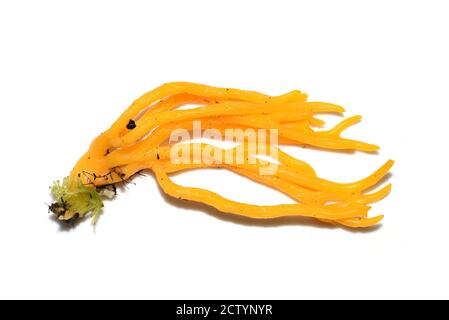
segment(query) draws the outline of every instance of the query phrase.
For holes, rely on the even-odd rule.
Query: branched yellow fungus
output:
[[[318,177],[312,166],[283,152],[276,144],[308,145],[323,149],[338,150],[355,150],[369,152],[377,150],[379,146],[340,137],[343,131],[360,120],[360,116],[349,117],[330,130],[314,131],[313,127],[323,127],[325,122],[315,117],[319,113],[342,113],[345,109],[335,104],[320,102],[308,102],[305,94],[295,91],[279,96],[270,96],[252,91],[213,87],[185,82],[174,82],[165,84],[141,96],[123,113],[111,127],[92,142],[89,149],[79,160],[68,177],[52,186],[51,192],[56,201],[49,209],[62,221],[70,221],[91,214],[95,222],[103,206],[102,198],[113,195],[115,191],[115,185],[125,182],[131,177],[142,170],[152,170],[162,190],[169,195],[181,199],[204,203],[226,213],[244,216],[254,219],[272,219],[289,216],[301,216],[315,218],[326,223],[338,224],[349,227],[367,227],[377,224],[384,216],[368,217],[369,204],[379,201],[391,191],[391,184],[371,194],[366,191],[381,181],[394,163],[390,160],[368,177],[352,183],[337,183]],[[295,200],[297,204],[286,204],[267,206],[246,204],[230,200],[208,190],[181,186],[171,181],[169,173],[201,168],[223,168],[280,191]],[[245,137],[235,148],[225,150],[212,145],[190,141],[181,145],[170,141],[171,135],[177,130],[192,132],[195,128],[195,121],[201,121],[201,131],[211,130],[225,137],[228,129],[252,130],[256,132],[263,130],[276,130],[276,141],[269,135],[263,144],[254,149],[249,138]],[[173,158],[175,146],[188,151],[188,156],[177,162]],[[224,154],[236,157],[238,150],[243,151],[243,161],[222,161]],[[276,164],[276,170],[267,175],[262,173],[267,164]],[[267,161],[259,158],[262,149],[268,152],[272,159]],[[189,109],[179,109],[182,105],[198,105]],[[201,155],[201,161],[195,161],[194,153]]]

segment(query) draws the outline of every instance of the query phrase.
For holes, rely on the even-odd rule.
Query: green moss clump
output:
[[[66,221],[83,218],[90,213],[92,216],[92,222],[95,223],[104,205],[101,197],[95,187],[86,186],[82,184],[81,180],[71,182],[68,177],[63,179],[62,183],[59,181],[55,181],[51,187],[51,194],[56,202],[51,205],[50,209],[57,217],[60,221]]]

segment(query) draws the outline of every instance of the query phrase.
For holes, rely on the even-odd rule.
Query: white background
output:
[[[449,69],[448,56],[449,9],[444,1],[163,1],[2,1],[0,5],[0,48],[1,182],[0,237],[0,298],[427,298],[449,298],[448,251],[449,238],[447,129]],[[107,206],[94,231],[88,220],[69,232],[63,230],[47,215],[48,185],[67,174],[92,139],[113,122],[137,96],[165,82],[180,80],[263,91],[274,96],[297,88],[309,94],[310,100],[329,101],[345,106],[348,115],[361,114],[365,119],[345,135],[381,145],[379,155],[331,153],[305,149],[288,149],[292,154],[311,163],[323,178],[344,182],[365,177],[390,158],[396,160],[392,175],[393,191],[389,197],[374,206],[370,214],[386,214],[381,227],[369,232],[356,232],[309,222],[288,225],[258,224],[233,219],[193,206],[183,207],[163,196],[152,176],[139,179]],[[229,172],[190,173],[176,177],[178,183],[209,188],[233,199],[268,204],[290,201],[285,197]]]

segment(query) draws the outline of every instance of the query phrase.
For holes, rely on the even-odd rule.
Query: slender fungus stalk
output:
[[[277,143],[302,146],[309,145],[325,150],[349,150],[370,152],[378,150],[378,146],[341,137],[341,132],[361,120],[360,116],[348,117],[330,130],[314,131],[313,127],[322,127],[326,124],[315,116],[321,113],[343,113],[344,109],[338,105],[321,102],[308,102],[305,94],[295,91],[279,96],[270,96],[256,92],[226,88],[220,88],[185,82],[174,82],[165,84],[141,96],[122,114],[112,126],[93,141],[88,150],[78,161],[69,176],[53,184],[51,191],[55,201],[49,208],[61,221],[69,221],[91,215],[95,223],[103,207],[103,199],[114,197],[116,184],[127,183],[129,178],[143,170],[152,170],[158,182],[164,192],[173,197],[207,204],[225,213],[239,215],[254,219],[272,219],[290,216],[300,216],[318,219],[323,222],[354,228],[376,225],[384,216],[368,217],[369,205],[384,198],[392,190],[389,184],[378,191],[369,193],[365,192],[381,181],[393,165],[393,161],[389,160],[372,174],[361,180],[350,183],[333,182],[319,177],[310,165],[285,153],[269,137],[264,144],[254,149],[248,139],[239,142],[235,148],[226,150],[204,143],[190,141],[181,148],[189,151],[187,161],[179,162],[173,161],[173,147],[180,147],[180,143],[169,143],[172,133],[180,128],[189,133],[195,129],[194,121],[201,121],[201,130],[206,131],[212,129],[224,136],[228,129],[277,130]],[[173,182],[168,175],[172,173],[202,168],[223,168],[275,189],[294,199],[298,203],[267,206],[247,204],[230,200],[208,190],[181,186]],[[243,149],[244,162],[218,161],[214,155],[236,154]],[[268,161],[259,159],[261,148],[277,156]],[[270,174],[260,173],[268,164],[276,163],[276,170]],[[196,150],[202,157],[201,162],[195,162],[193,156]],[[191,103],[197,106],[189,109],[178,109]]]

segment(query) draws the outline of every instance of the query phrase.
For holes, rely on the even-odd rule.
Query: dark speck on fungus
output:
[[[136,128],[136,124],[134,120],[130,119],[127,125],[127,129],[132,130]]]

